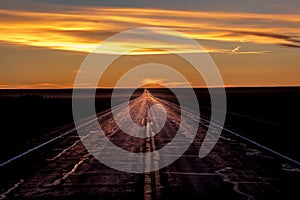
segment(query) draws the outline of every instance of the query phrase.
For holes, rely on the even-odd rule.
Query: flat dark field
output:
[[[161,187],[153,186],[151,196],[147,196],[145,178],[141,176],[121,173],[114,171],[115,176],[119,176],[118,181],[110,181],[117,179],[104,174],[112,171],[94,160],[90,155],[86,156],[84,148],[78,146],[76,132],[72,133],[61,142],[57,141],[38,150],[41,153],[33,152],[4,166],[0,167],[0,200],[9,197],[16,199],[50,199],[60,197],[64,199],[71,199],[75,197],[88,197],[96,199],[103,198],[125,199],[133,197],[139,199],[165,199],[179,197],[185,197],[188,193],[194,198],[213,199],[223,197],[227,197],[231,199],[283,199],[290,193],[296,192],[296,185],[299,180],[299,166],[292,162],[265,150],[227,132],[223,131],[221,137],[223,138],[220,143],[207,159],[192,160],[194,151],[197,157],[197,140],[187,152],[184,158],[181,158],[169,167],[159,170],[158,174]],[[300,87],[262,87],[260,88],[226,88],[227,102],[227,115],[224,127],[266,147],[278,152],[296,161],[300,161],[300,147],[299,143],[300,135],[299,127],[300,99]],[[72,90],[65,89],[63,90],[0,90],[0,120],[1,124],[0,135],[0,164],[34,147],[60,135],[70,129],[74,128],[72,112]],[[75,163],[72,171],[71,164],[65,168],[76,174],[60,179],[59,185],[46,183],[42,186],[37,185],[36,193],[29,191],[30,186],[42,172],[47,176],[49,166],[50,162],[64,163],[58,159],[66,159],[70,148],[74,148],[74,152],[71,156]],[[210,101],[208,89],[194,89],[198,99],[202,119],[210,120]],[[98,90],[95,101],[97,113],[110,109],[110,99],[112,90]],[[177,104],[179,103],[173,93],[166,89],[148,89],[155,98]],[[256,187],[248,186],[253,182],[240,180],[243,176],[261,180],[268,186],[260,188],[260,182],[255,182]],[[98,173],[97,176],[102,177],[104,186],[95,180],[84,184],[91,173]],[[125,188],[120,186],[121,182],[126,181],[119,177],[126,177],[132,181],[132,188]],[[230,176],[228,171],[236,165],[240,177]],[[133,100],[142,95],[144,90],[140,89],[131,96]],[[119,98],[121,103],[129,94],[125,88]],[[156,147],[163,146],[164,142],[161,137],[156,143]],[[205,176],[202,182],[197,182],[195,176]],[[112,127],[103,116],[104,126]],[[286,167],[288,171],[280,172],[280,167]],[[185,94],[185,89],[177,89],[181,94]],[[213,89],[212,93],[219,94],[219,89]],[[246,174],[250,169],[254,172],[251,176]],[[256,152],[262,152],[263,156],[256,156]],[[73,192],[73,187],[77,188],[80,193]],[[82,101],[91,98],[83,95]],[[230,155],[226,153],[227,150],[235,152]],[[105,189],[95,191],[96,186]],[[43,159],[48,153],[51,158]],[[118,142],[116,136],[110,139]],[[25,172],[15,174],[14,171],[21,171]],[[53,182],[58,183],[52,175]],[[268,176],[264,181],[262,175]],[[57,166],[63,170],[65,166]],[[245,155],[252,156],[250,160]],[[144,149],[142,141],[140,147]],[[33,162],[32,166],[25,166]],[[213,191],[220,191],[219,195]],[[150,176],[156,177],[157,173]],[[199,141],[203,141],[201,135]],[[248,168],[244,172],[242,168]],[[250,163],[244,165],[245,161]],[[173,132],[170,127],[169,132]],[[272,165],[276,165],[275,170]],[[59,171],[55,176],[59,176]],[[80,179],[75,179],[81,175]],[[219,177],[223,177],[222,182]],[[159,192],[154,191],[159,188]]]

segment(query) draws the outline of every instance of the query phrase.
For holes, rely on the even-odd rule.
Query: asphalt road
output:
[[[295,199],[291,195],[296,195],[296,200],[300,196],[297,190],[300,179],[300,170],[296,164],[246,140],[231,133],[227,130],[223,132],[218,142],[210,154],[201,160],[198,156],[199,149],[205,136],[209,122],[204,119],[197,122],[192,114],[182,110],[175,104],[158,98],[145,89],[142,96],[132,100],[129,104],[129,111],[126,103],[113,108],[121,123],[127,125],[129,121],[126,110],[130,113],[132,120],[142,128],[132,134],[136,134],[142,138],[139,138],[126,134],[116,123],[110,110],[98,113],[98,120],[87,118],[81,122],[81,128],[87,133],[80,138],[72,126],[67,125],[40,139],[32,140],[32,148],[0,164],[0,199],[122,199],[217,199]],[[175,136],[181,123],[183,128],[181,141],[177,141],[163,156],[158,153],[150,154],[132,162],[115,154],[105,140],[98,141],[99,137],[106,137],[117,146],[129,152],[136,153],[155,151],[166,147]],[[108,158],[110,162],[127,171],[131,171],[135,169],[156,170],[151,172],[141,173],[128,173],[113,169],[99,162],[83,145],[82,140],[91,142],[96,141],[90,149]],[[193,143],[181,157],[171,164],[159,170],[159,164],[179,155],[174,155],[185,141],[193,139],[193,135],[189,132],[195,124],[199,124],[198,131]],[[105,131],[106,136],[99,134],[98,125]],[[183,120],[180,115],[186,115],[188,120]],[[125,132],[136,129],[129,126]]]

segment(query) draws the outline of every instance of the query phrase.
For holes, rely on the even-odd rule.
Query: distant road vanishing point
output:
[[[129,104],[129,112],[133,121],[141,127],[145,126],[141,133],[133,133],[143,137],[139,138],[126,134],[117,124],[110,109],[97,114],[97,121],[89,118],[82,120],[81,128],[88,134],[80,138],[73,126],[67,125],[50,134],[46,135],[34,144],[32,148],[0,164],[0,199],[112,199],[180,199],[184,198],[195,199],[284,199],[293,193],[296,186],[290,181],[300,176],[300,171],[288,160],[252,143],[237,135],[231,134],[229,130],[224,130],[218,142],[210,154],[204,158],[200,159],[198,154],[210,122],[206,119],[200,119],[197,123],[199,127],[195,139],[189,131],[189,127],[195,123],[195,116],[170,101],[156,97],[150,90],[145,90],[141,96],[131,100]],[[153,172],[139,173],[129,173],[116,170],[105,165],[96,159],[83,145],[82,140],[97,141],[96,137],[106,137],[117,146],[129,152],[136,153],[155,151],[163,148],[173,140],[181,122],[184,128],[183,134],[187,141],[193,139],[193,142],[183,155],[174,155],[175,150],[170,150],[165,156],[155,152],[152,157],[145,157],[135,163],[131,163],[116,156],[112,156],[111,148],[104,142],[94,144],[100,154],[104,154],[114,163],[120,167],[126,169],[134,167],[141,167],[146,169],[155,168]],[[161,169],[157,166],[173,155],[179,157],[176,161]],[[125,103],[114,108],[120,116],[121,121],[129,120],[121,117],[128,108]],[[163,108],[165,112],[150,112],[153,105],[161,105],[157,109]],[[99,123],[106,134],[99,136],[98,129]],[[186,115],[190,119],[182,122],[180,115]],[[172,148],[180,148],[181,143],[177,142]]]

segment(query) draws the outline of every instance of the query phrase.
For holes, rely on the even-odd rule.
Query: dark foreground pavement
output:
[[[299,192],[300,170],[283,159],[264,151],[253,145],[244,142],[224,130],[218,142],[210,154],[201,160],[198,156],[199,150],[206,132],[208,123],[200,120],[198,134],[190,148],[177,160],[165,168],[149,173],[128,173],[115,170],[103,164],[96,159],[86,150],[74,128],[67,126],[47,135],[43,138],[32,141],[32,148],[46,142],[47,144],[22,155],[0,167],[0,199],[118,199],[224,199],[296,199],[300,198]],[[110,140],[117,145],[128,151],[137,153],[156,150],[162,148],[172,140],[180,122],[180,111],[176,105],[154,97],[146,91],[142,96],[131,101],[130,106],[131,116],[136,123],[142,125],[149,123],[153,127],[162,120],[162,116],[149,115],[148,108],[157,103],[162,104],[168,115],[167,121],[161,134],[146,139],[137,139],[124,134],[116,125],[111,113],[107,111],[98,115],[99,122]],[[165,159],[158,155],[154,158],[142,159],[137,163],[129,163],[113,156],[110,159],[126,169],[138,165],[147,168],[148,163]],[[87,131],[86,139],[95,137],[98,124],[85,119],[83,128]],[[98,144],[97,148],[108,156],[110,151],[106,144]],[[184,122],[186,127],[185,137],[190,137],[188,131],[190,126],[189,122]],[[56,139],[48,143],[47,142],[56,137]],[[122,105],[117,109],[122,110]],[[168,154],[172,156],[172,150]]]

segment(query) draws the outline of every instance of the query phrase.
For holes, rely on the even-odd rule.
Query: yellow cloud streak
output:
[[[274,21],[274,20],[279,21],[287,21],[300,22],[300,20],[299,15],[294,15],[268,14],[246,13],[239,13],[217,12],[212,12],[190,11],[171,10],[153,9],[142,9],[141,13],[141,9],[133,8],[101,8],[101,11],[105,11],[112,12],[121,13],[125,15],[132,14],[130,15],[142,16],[140,15],[145,16],[145,14],[151,15],[154,16],[172,16],[179,17],[177,16],[184,17],[195,17],[220,19],[224,20],[225,19],[248,19],[252,18],[259,19],[268,19]],[[90,8],[95,11],[99,11],[100,10],[96,8],[94,9]]]
[[[91,52],[100,42],[113,33],[132,28],[143,26],[156,26],[169,27],[184,33],[189,37],[196,39],[235,42],[242,40],[249,42],[265,44],[274,44],[289,43],[285,37],[277,36],[274,34],[296,35],[299,39],[300,31],[300,27],[296,25],[300,23],[300,15],[286,15],[239,13],[207,12],[148,9],[124,8],[86,8],[79,8],[63,13],[53,13],[18,11],[0,10],[0,14],[4,17],[0,24],[0,37],[2,42],[64,50],[86,52]],[[119,53],[126,50],[132,42],[125,43],[112,43],[106,46],[106,53]],[[171,49],[186,53],[195,51],[187,46],[180,46],[172,44],[168,44]],[[147,50],[143,51],[137,51],[130,53],[135,55],[152,54],[161,54],[167,52],[156,50]],[[209,48],[208,46],[208,51],[213,52],[228,53],[229,50]],[[256,33],[267,33],[272,36],[264,35],[257,35]],[[246,20],[255,20],[254,24],[250,22]],[[138,41],[147,44],[150,41]],[[252,33],[242,33],[249,31],[249,26]]]

